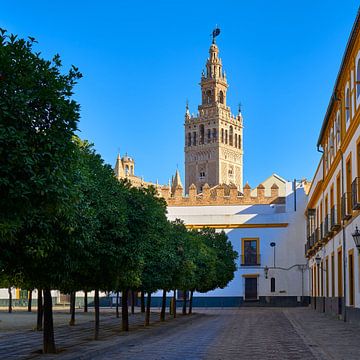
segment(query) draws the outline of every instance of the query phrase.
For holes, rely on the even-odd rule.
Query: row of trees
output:
[[[89,143],[81,140],[75,135],[79,118],[79,106],[72,98],[74,86],[82,75],[75,66],[63,75],[60,57],[56,55],[52,61],[46,61],[33,50],[35,39],[20,39],[0,29],[0,243],[0,281],[9,285],[30,289],[36,288],[43,297],[43,352],[48,353],[56,352],[53,326],[51,289],[58,289],[65,293],[95,290],[95,340],[99,333],[99,291],[122,292],[122,326],[125,331],[129,329],[127,299],[129,290],[147,292],[146,325],[150,318],[151,294],[160,289],[164,290],[161,319],[165,318],[166,293],[171,290],[179,289],[190,292],[192,298],[194,291],[204,292],[220,287],[225,287],[234,275],[236,254],[224,233],[217,233],[213,230],[189,231],[181,221],[169,222],[166,217],[166,202],[158,196],[154,188],[135,188],[126,182],[120,182],[115,178],[112,168],[104,162]]]

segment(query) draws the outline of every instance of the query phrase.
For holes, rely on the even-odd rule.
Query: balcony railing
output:
[[[342,218],[343,220],[347,220],[351,218],[352,214],[351,194],[352,193],[347,192],[342,195],[341,209],[342,213]]]
[[[244,254],[246,255],[241,255],[241,266],[259,266],[261,262],[260,261],[260,254]]]
[[[360,178],[358,177],[356,177],[352,183],[352,187],[351,185],[352,191],[352,208],[353,210],[357,210],[360,209]]]
[[[338,210],[338,207],[339,206],[335,205],[331,208],[330,219],[330,227],[332,231],[335,231],[339,229],[341,225],[340,220],[340,214]]]
[[[330,236],[332,232],[331,233],[330,222],[330,215],[325,215],[324,224],[324,237],[326,238]]]
[[[319,240],[317,241],[321,241],[325,239],[326,238],[325,233],[325,227],[324,222],[321,222],[319,232]]]

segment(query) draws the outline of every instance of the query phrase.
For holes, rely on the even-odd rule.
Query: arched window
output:
[[[208,90],[206,93],[206,100],[207,104],[211,104],[212,97],[211,90]]]
[[[189,131],[188,136],[188,146],[191,146],[191,134]]]
[[[129,175],[129,165],[126,165],[125,168],[125,175]]]
[[[220,91],[219,94],[219,102],[222,104],[224,104],[224,96],[223,91]]]
[[[241,144],[242,146],[241,141],[241,135],[238,135],[238,148],[241,149]]]
[[[196,132],[193,132],[193,145],[196,146],[197,145]]]
[[[226,128],[225,133],[225,144],[229,143],[228,142],[228,131]]]
[[[207,143],[210,143],[211,139],[211,129],[208,129],[207,132]]]
[[[234,145],[237,149],[237,145],[238,141],[237,142],[238,138],[236,133],[234,136],[235,144]]]
[[[229,135],[229,145],[232,146],[233,146],[233,128],[234,127],[230,126]]]
[[[224,129],[221,129],[221,142],[224,143]]]
[[[345,115],[346,123],[348,123],[350,119],[350,91],[348,87],[347,87],[346,91],[345,100]]]
[[[217,132],[216,128],[213,128],[212,135],[213,142],[216,142],[217,138]]]
[[[360,51],[359,53],[359,59],[357,60],[356,71],[356,90],[357,104],[360,100]]]
[[[130,170],[131,175],[134,175],[134,167],[132,166],[131,165]]]
[[[275,292],[275,279],[273,276],[270,280],[271,284],[271,292]]]
[[[200,139],[199,144],[204,144],[204,126],[202,123],[200,126]]]

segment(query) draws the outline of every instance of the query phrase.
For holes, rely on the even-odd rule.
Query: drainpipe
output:
[[[346,240],[345,225],[345,221],[343,218],[342,223],[342,237],[343,259],[343,296],[342,309],[343,321],[346,322],[346,302],[347,298],[346,293],[347,289],[346,282],[346,267],[347,269],[346,262]],[[344,162],[343,153],[341,149],[341,147],[339,150],[341,154],[341,184],[342,194],[344,194]]]

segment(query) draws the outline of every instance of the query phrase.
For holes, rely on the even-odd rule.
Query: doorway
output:
[[[245,300],[257,300],[257,277],[245,277]]]

